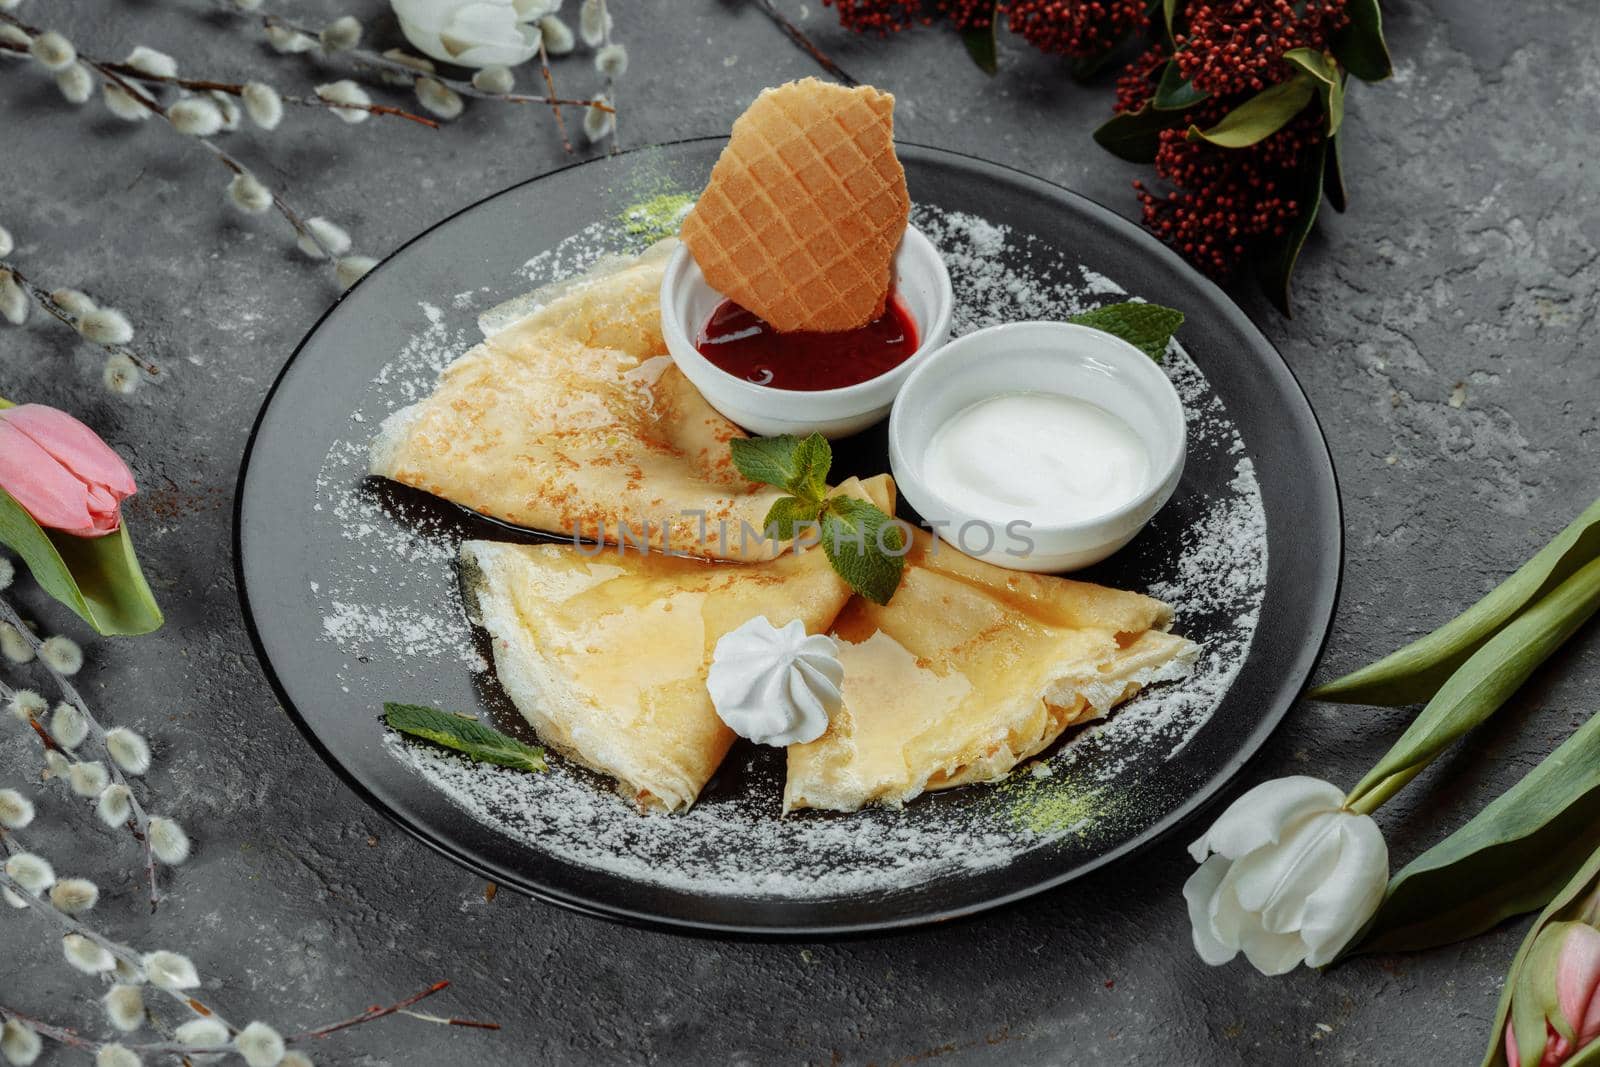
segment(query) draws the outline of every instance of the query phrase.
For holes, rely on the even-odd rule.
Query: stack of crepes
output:
[[[670,361],[660,332],[658,292],[671,240],[635,258],[609,261],[551,296],[538,310],[464,354],[442,372],[432,396],[387,418],[372,448],[371,471],[507,521],[596,544],[515,544],[469,540],[460,549],[469,617],[489,633],[499,682],[545,743],[578,762],[611,776],[643,808],[684,809],[693,803],[736,739],[714,710],[705,681],[719,638],[759,614],[778,627],[798,618],[810,633],[833,633],[844,665],[843,705],[817,741],[790,746],[784,807],[854,810],[871,803],[901,804],[926,790],[996,779],[1050,745],[1068,727],[1103,715],[1147,684],[1183,676],[1196,655],[1193,643],[1167,633],[1172,609],[1150,597],[1057,578],[1006,571],[962,556],[919,532],[913,539],[900,587],[886,607],[855,597],[819,548],[798,550],[763,539],[759,530],[778,491],[746,482],[732,466],[728,441],[745,434],[714,411]],[[882,475],[836,487],[894,512],[894,484]]]

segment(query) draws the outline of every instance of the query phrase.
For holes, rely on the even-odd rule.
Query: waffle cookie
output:
[[[733,126],[731,139],[712,171],[708,185],[683,224],[681,235],[711,286],[781,331],[842,331],[862,327],[883,313],[890,288],[893,256],[907,224],[909,203],[904,173],[893,148],[893,96],[870,87],[847,88],[808,78],[763,91]]]

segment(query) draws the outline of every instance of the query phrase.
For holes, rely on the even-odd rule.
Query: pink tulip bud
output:
[[[26,404],[0,410],[0,488],[14,498],[41,526],[81,537],[97,537],[116,531],[121,524],[120,502],[136,492],[135,480],[126,464],[93,430],[66,413],[46,405]]]
[[[1562,1016],[1563,1028],[1573,1031],[1570,1039],[1547,1020],[1545,1049],[1536,1067],[1558,1067],[1600,1035],[1600,930],[1583,923],[1573,923],[1567,926],[1555,964],[1555,986],[1557,1005]],[[1513,1027],[1509,1023],[1506,1032],[1506,1057],[1510,1067],[1523,1067]]]

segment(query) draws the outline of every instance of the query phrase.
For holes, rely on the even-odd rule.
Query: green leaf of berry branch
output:
[[[1191,124],[1188,134],[1189,140],[1204,140],[1223,148],[1242,148],[1256,144],[1281,129],[1305,108],[1316,93],[1317,80],[1302,70],[1288,81],[1269,87],[1233,109],[1207,131]]]
[[[1342,123],[1344,108],[1344,75],[1333,57],[1327,53],[1308,48],[1296,48],[1285,53],[1284,58],[1310,75],[1316,82],[1318,91],[1321,96],[1327,117],[1327,131],[1330,136],[1336,135]]]
[[[1348,199],[1343,174],[1341,140],[1343,134],[1342,130],[1329,138],[1324,170],[1324,189],[1329,204],[1338,212],[1342,213],[1347,209]]]
[[[475,719],[425,706],[385,702],[384,720],[389,727],[407,735],[424,739],[459,752],[473,760],[525,771],[546,771],[547,765],[543,749],[526,744]]]
[[[850,497],[835,497],[830,500],[821,522],[823,549],[835,570],[856,593],[880,605],[886,605],[898,587],[904,568],[905,543],[903,530],[885,513],[870,502]]]
[[[1290,302],[1291,280],[1301,252],[1317,218],[1323,193],[1323,185],[1328,145],[1326,140],[1317,145],[1302,168],[1299,178],[1300,184],[1294,200],[1304,208],[1274,253],[1268,254],[1261,262],[1261,283],[1268,297],[1285,317],[1292,317]]]
[[[1184,78],[1175,61],[1169,61],[1164,68],[1150,105],[1158,111],[1181,111],[1186,110],[1205,100],[1209,94],[1196,90],[1190,82]]]
[[[1381,12],[1377,0],[1349,0],[1345,7],[1351,21],[1331,40],[1331,50],[1341,65],[1354,76],[1368,82],[1382,81],[1393,74],[1392,63],[1383,34]]]
[[[1162,360],[1171,337],[1182,324],[1185,317],[1181,311],[1154,304],[1138,302],[1125,302],[1097,308],[1071,316],[1070,322],[1100,330],[1127,341],[1158,362]]]
[[[985,27],[968,29],[961,31],[961,37],[969,55],[981,71],[992,76],[998,71],[997,43],[996,36],[998,24],[998,0],[991,5],[989,24]]]
[[[1161,131],[1180,125],[1181,113],[1161,111],[1148,104],[1137,111],[1118,114],[1100,125],[1093,134],[1095,142],[1115,156],[1129,162],[1149,164],[1154,162],[1160,143],[1159,139]]]

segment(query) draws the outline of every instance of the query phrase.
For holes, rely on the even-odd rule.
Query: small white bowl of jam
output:
[[[1180,398],[1162,368],[1141,350],[1110,334],[1072,323],[1025,322],[993,326],[958,338],[924,360],[908,378],[895,403],[889,425],[890,466],[901,494],[945,542],[966,554],[1009,569],[1046,572],[1073,570],[1101,561],[1128,543],[1168,501],[1181,478],[1186,456],[1186,417]]]
[[[779,332],[710,287],[687,247],[680,245],[668,263],[661,290],[662,329],[668,350],[677,366],[715,409],[743,428],[760,435],[821,433],[833,439],[856,433],[884,419],[902,385],[920,361],[947,341],[951,326],[953,296],[947,268],[933,243],[909,224],[896,251],[890,296],[883,316],[861,329],[839,333]]]

